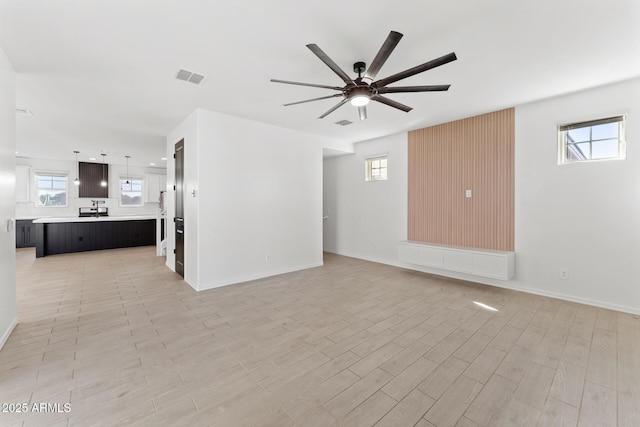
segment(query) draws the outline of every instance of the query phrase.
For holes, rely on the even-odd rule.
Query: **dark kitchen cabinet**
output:
[[[109,184],[109,164],[83,162],[79,162],[78,167],[78,175],[80,181],[79,190],[79,198],[109,198],[108,185],[105,187],[100,186],[103,179]]]
[[[36,257],[41,257],[49,255],[107,249],[152,245],[156,244],[156,232],[155,219],[147,220],[105,221],[46,223],[38,224],[40,236],[36,250]]]
[[[16,248],[36,247],[36,240],[35,227],[32,220],[16,220]]]

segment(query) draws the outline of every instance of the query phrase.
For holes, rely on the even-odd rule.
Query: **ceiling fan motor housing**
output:
[[[347,99],[351,99],[358,96],[364,96],[370,98],[377,94],[377,90],[376,88],[365,83],[361,83],[360,85],[356,86],[347,87],[344,92]]]

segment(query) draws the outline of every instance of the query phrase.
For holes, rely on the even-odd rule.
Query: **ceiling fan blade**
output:
[[[405,112],[408,112],[412,110],[412,107],[409,107],[403,104],[385,97],[378,95],[376,95],[371,98],[372,100],[380,102],[389,106],[396,108]]]
[[[381,88],[387,85],[423,72],[437,67],[453,61],[457,59],[457,58],[454,52],[448,54],[414,67],[377,81],[372,84],[378,86],[376,87]]]
[[[345,98],[340,102],[326,112],[318,118],[321,119],[327,116],[331,113],[336,110],[343,105],[349,100]]]
[[[330,95],[328,96],[311,99],[300,101],[284,104],[284,106],[288,106],[300,104],[314,101],[332,98],[342,96],[344,94],[340,93],[338,94]]]
[[[353,81],[344,71],[315,44],[308,44],[307,47],[322,61],[333,71],[347,84],[356,85]]]
[[[391,31],[377,54],[369,67],[366,71],[363,77],[365,79],[369,79],[371,83],[374,80],[377,74],[397,45],[403,36],[403,34],[395,31]]]
[[[271,82],[282,83],[287,84],[304,86],[330,89],[342,91],[343,88],[334,86],[322,85],[307,83],[305,83],[290,81],[275,79],[270,79]]]
[[[367,118],[367,113],[366,106],[359,106],[358,109],[360,120],[366,120]]]
[[[385,87],[378,89],[378,93],[382,94],[391,93],[421,92],[440,91],[448,91],[451,85],[429,85],[425,86],[415,86],[393,87]]]

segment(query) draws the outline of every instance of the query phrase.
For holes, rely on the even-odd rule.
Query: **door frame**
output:
[[[184,139],[182,139],[174,145],[174,173],[175,207],[174,224],[175,230],[174,269],[180,276],[184,277],[184,188]]]

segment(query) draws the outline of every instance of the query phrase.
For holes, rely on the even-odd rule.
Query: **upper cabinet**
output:
[[[108,198],[109,196],[108,186],[109,180],[109,165],[100,163],[79,162],[79,171],[78,173],[80,182],[79,189],[79,198]],[[101,183],[104,179],[107,183],[107,186],[102,186]]]
[[[15,190],[16,194],[16,202],[30,202],[30,167],[26,166],[16,165],[16,186]]]
[[[145,202],[150,203],[159,203],[160,199],[160,192],[166,190],[166,175],[156,174],[148,174],[145,178]]]

